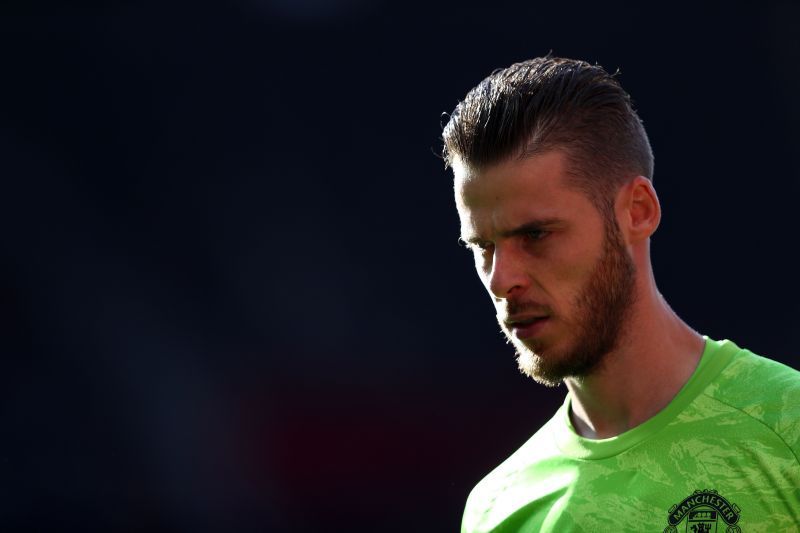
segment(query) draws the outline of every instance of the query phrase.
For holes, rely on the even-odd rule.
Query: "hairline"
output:
[[[560,152],[564,154],[566,162],[564,185],[571,190],[582,194],[595,208],[607,223],[616,222],[614,211],[614,206],[617,194],[621,188],[641,174],[631,169],[628,176],[619,180],[612,180],[606,175],[601,174],[592,175],[574,152],[581,151],[567,143],[529,142],[516,149],[510,154],[492,161],[476,164],[468,163],[459,153],[453,154],[449,167],[453,168],[457,165],[463,167],[467,172],[468,179],[474,179],[479,173],[508,161],[520,162],[554,152]],[[592,180],[598,180],[598,185],[593,187],[591,184]],[[612,186],[606,186],[600,183],[603,179]],[[645,176],[648,181],[652,178]]]

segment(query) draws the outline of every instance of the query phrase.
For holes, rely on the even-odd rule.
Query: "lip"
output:
[[[540,316],[538,317],[522,317],[516,318],[506,321],[506,326],[514,335],[516,337],[521,340],[532,338],[539,334],[544,327],[550,322],[550,316]]]

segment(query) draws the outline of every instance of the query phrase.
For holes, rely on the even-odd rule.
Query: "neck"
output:
[[[588,376],[580,378],[566,378],[565,383],[572,396],[570,418],[578,434],[587,438],[598,439],[613,437],[637,426],[649,419],[666,407],[692,375],[698,364],[704,350],[704,339],[675,314],[657,290],[651,277],[644,290],[640,290],[629,320],[617,343],[617,348],[606,356],[599,368]]]

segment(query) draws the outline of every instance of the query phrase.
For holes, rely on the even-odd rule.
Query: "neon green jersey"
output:
[[[648,421],[618,436],[598,441],[577,436],[568,418],[570,395],[559,410],[534,436],[475,487],[468,498],[461,533],[506,532],[645,532],[736,532],[800,531],[800,372],[737,347],[733,342],[706,340],[706,348],[694,374],[668,406]]]

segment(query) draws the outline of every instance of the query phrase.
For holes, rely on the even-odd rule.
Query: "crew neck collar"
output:
[[[653,417],[639,425],[619,435],[605,439],[589,439],[581,436],[576,433],[569,416],[571,394],[567,394],[565,401],[554,418],[553,433],[556,444],[564,455],[579,459],[590,460],[602,459],[616,455],[638,444],[653,435],[675,418],[688,404],[692,402],[723,369],[740,349],[736,344],[728,340],[716,341],[704,336],[705,344],[703,353],[697,367],[692,375],[669,404]]]

